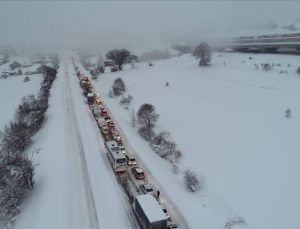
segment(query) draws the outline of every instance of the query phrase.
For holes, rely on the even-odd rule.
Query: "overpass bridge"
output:
[[[229,48],[235,51],[256,51],[275,52],[279,49],[292,49],[300,51],[300,33],[294,36],[288,35],[275,35],[255,36],[257,37],[252,36],[242,37],[230,39],[225,39],[216,43],[212,46],[215,50],[219,51],[223,51],[228,48]]]

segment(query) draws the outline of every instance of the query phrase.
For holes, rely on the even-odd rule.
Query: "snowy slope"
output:
[[[299,157],[300,113],[299,101],[300,93],[300,77],[294,72],[299,65],[298,56],[260,54],[216,53],[213,58],[213,66],[208,68],[199,68],[196,61],[190,55],[154,63],[154,67],[149,67],[142,63],[135,70],[127,69],[121,72],[102,74],[97,83],[99,90],[137,153],[158,182],[165,194],[172,199],[185,217],[191,228],[223,228],[227,220],[240,216],[247,222],[243,227],[260,228],[300,228],[300,221],[298,215],[300,208],[300,185],[298,181],[300,177]],[[107,96],[113,82],[116,77],[121,77],[125,82],[129,94],[133,95],[135,112],[145,102],[152,103],[160,115],[160,119],[155,129],[157,133],[162,130],[169,131],[184,154],[180,166],[181,172],[188,167],[197,172],[205,181],[202,192],[191,194],[185,191],[182,182],[182,173],[174,175],[167,163],[154,154],[145,142],[139,138],[135,130],[129,124],[129,113],[119,106],[117,99],[112,99]],[[257,71],[253,64],[275,63],[274,71],[269,72]],[[292,111],[292,119],[285,118],[285,112],[289,107]],[[165,82],[169,82],[170,86],[166,87]]]

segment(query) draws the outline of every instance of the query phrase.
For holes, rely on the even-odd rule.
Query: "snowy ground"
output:
[[[0,129],[2,129],[9,121],[13,120],[16,110],[18,106],[21,102],[21,100],[24,96],[32,94],[36,95],[40,87],[40,83],[42,80],[41,74],[36,74],[29,77],[31,81],[23,82],[24,76],[12,76],[5,79],[0,79]],[[0,73],[6,69],[9,63],[4,65],[0,65]]]
[[[199,68],[196,61],[190,56],[177,57],[169,60],[154,62],[154,67],[148,67],[146,63],[141,63],[134,71],[128,68],[121,72],[104,74],[98,79],[97,86],[102,96],[122,128],[134,149],[157,181],[163,193],[172,199],[186,219],[191,228],[223,228],[227,221],[241,216],[246,223],[241,227],[250,228],[300,228],[300,221],[298,214],[300,207],[300,185],[298,181],[300,177],[299,157],[300,113],[299,101],[300,95],[300,78],[295,72],[299,64],[299,57],[288,55],[222,53],[216,53],[213,58],[213,67]],[[113,82],[119,76],[125,81],[128,93],[134,96],[133,106],[136,112],[140,105],[146,102],[153,104],[160,115],[160,119],[156,127],[155,131],[169,130],[183,155],[180,165],[181,172],[177,175],[173,174],[169,165],[153,153],[145,142],[137,135],[137,131],[130,126],[129,113],[120,106],[117,99],[112,99],[107,96]],[[204,179],[203,190],[194,194],[188,193],[183,187],[182,172],[189,167]],[[275,64],[273,71],[267,72],[255,69],[254,64],[268,63]],[[285,112],[289,107],[292,112],[292,119],[285,118]],[[166,81],[170,86],[166,87]]]

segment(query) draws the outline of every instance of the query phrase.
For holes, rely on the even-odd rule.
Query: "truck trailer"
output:
[[[140,224],[143,229],[166,229],[167,227],[167,218],[162,209],[157,201],[152,195],[148,194],[137,195],[136,197],[133,204],[133,209],[136,216]]]

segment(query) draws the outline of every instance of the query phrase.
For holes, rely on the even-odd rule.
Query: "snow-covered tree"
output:
[[[15,61],[13,62],[8,66],[12,69],[10,70],[15,70],[16,68],[20,68],[22,66],[19,62]]]
[[[149,128],[151,128],[153,127],[155,122],[158,120],[159,116],[159,114],[157,114],[153,105],[146,103],[142,105],[141,106],[138,111],[137,115],[138,121],[140,124],[145,126]]]
[[[106,59],[114,60],[116,64],[117,65],[119,70],[121,70],[123,69],[123,65],[128,57],[130,56],[130,52],[128,50],[124,49],[112,49],[114,50],[110,50],[106,55]]]
[[[125,92],[126,90],[125,84],[123,80],[121,78],[117,78],[114,82],[112,88],[114,96],[119,96]]]
[[[27,125],[23,122],[10,122],[9,124],[5,126],[4,131],[0,131],[0,139],[2,140],[1,145],[2,150],[5,152],[15,152],[15,153],[23,151],[26,147],[30,145],[32,141],[30,131]]]
[[[209,45],[205,42],[203,42],[196,47],[193,52],[193,57],[194,55],[196,59],[200,59],[199,62],[199,66],[207,66],[211,61],[212,51]]]

